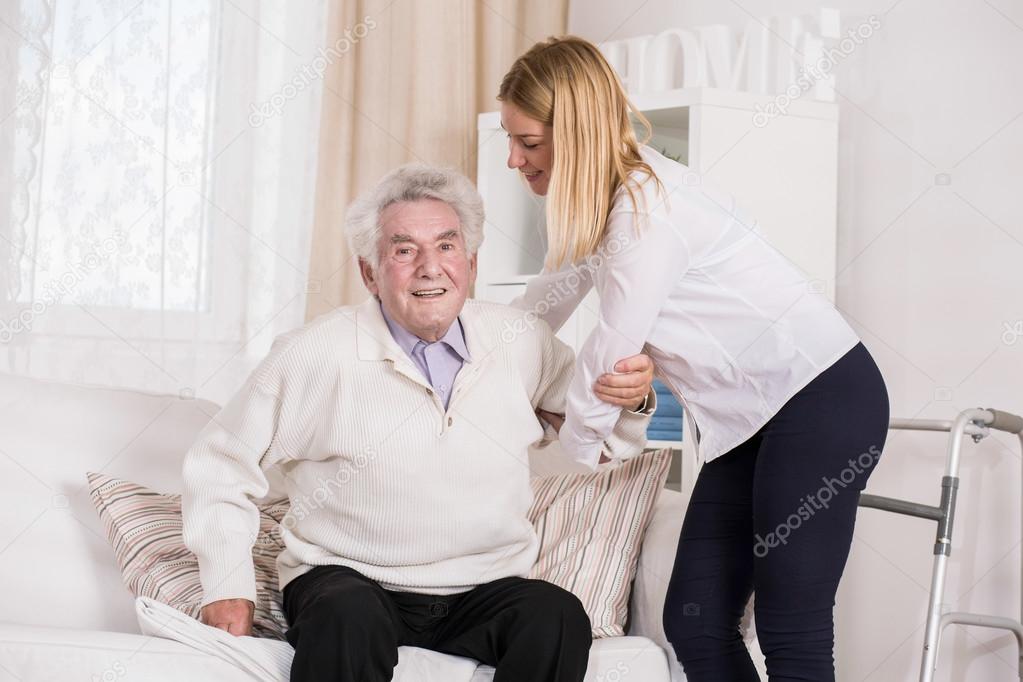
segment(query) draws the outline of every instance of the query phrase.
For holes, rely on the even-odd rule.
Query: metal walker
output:
[[[1018,435],[1023,453],[1023,417],[994,409],[970,409],[962,411],[953,421],[910,419],[892,419],[889,426],[891,430],[937,431],[950,433],[945,472],[941,484],[941,498],[938,506],[925,505],[904,500],[861,493],[859,506],[937,521],[937,528],[930,594],[919,682],[932,682],[935,673],[942,632],[947,625],[956,623],[1011,631],[1017,639],[1019,662],[1019,676],[1023,680],[1023,622],[1014,619],[966,612],[943,612],[943,602],[947,564],[950,554],[959,476],[960,453],[963,437],[968,434],[976,443],[989,435],[989,430],[993,429]],[[1023,618],[1023,600],[1021,600],[1021,618]]]

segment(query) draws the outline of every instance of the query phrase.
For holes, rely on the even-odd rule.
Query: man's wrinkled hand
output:
[[[246,599],[226,599],[209,603],[201,609],[200,618],[202,623],[225,631],[236,636],[251,636],[254,613],[254,603]]]
[[[654,378],[654,363],[646,354],[640,354],[618,361],[614,367],[614,373],[607,373],[600,376],[594,385],[594,391],[598,398],[607,403],[631,410],[637,409],[649,394]]]
[[[565,420],[564,415],[550,412],[542,409],[537,409],[536,414],[541,420],[551,425],[555,431],[559,432]]]

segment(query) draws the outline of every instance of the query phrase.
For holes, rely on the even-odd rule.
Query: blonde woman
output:
[[[599,322],[580,350],[560,434],[561,443],[575,458],[595,466],[603,438],[610,433],[621,409],[600,400],[591,387],[620,358],[643,352],[654,360],[656,374],[683,403],[696,431],[703,465],[687,511],[665,604],[664,629],[691,682],[756,681],[757,675],[740,636],[739,622],[748,598],[755,591],[755,621],[770,680],[833,680],[833,609],[836,590],[848,556],[859,494],[878,460],[887,434],[888,400],[885,384],[874,361],[847,323],[783,256],[770,247],[730,196],[636,139],[630,116],[650,127],[630,104],[614,71],[593,44],[568,36],[537,44],[516,61],[500,85],[501,117],[509,139],[508,166],[521,172],[533,192],[546,197],[548,250],[545,270],[517,303],[540,314],[557,329],[592,287],[599,294]]]

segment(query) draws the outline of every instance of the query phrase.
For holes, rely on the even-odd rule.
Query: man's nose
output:
[[[434,277],[439,275],[441,271],[439,255],[432,249],[421,249],[417,261],[416,275],[421,276]]]

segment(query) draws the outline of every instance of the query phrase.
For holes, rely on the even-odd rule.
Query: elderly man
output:
[[[476,273],[476,252],[482,240],[483,204],[469,181],[457,173],[424,166],[405,166],[391,173],[348,211],[346,231],[372,298],[359,306],[338,308],[279,338],[243,387],[202,433],[184,461],[185,542],[198,557],[204,594],[202,621],[235,634],[250,634],[256,587],[250,550],[259,528],[254,500],[269,493],[268,471],[279,469],[292,506],[281,527],[286,546],[277,562],[294,657],[291,680],[365,682],[391,680],[399,645],[419,646],[495,665],[497,682],[578,682],[584,679],[591,639],[589,620],[576,596],[549,583],[525,578],[537,557],[538,540],[526,515],[531,502],[527,449],[545,437],[537,412],[560,413],[573,369],[572,353],[545,324],[515,326],[524,313],[508,307],[466,299]],[[635,408],[648,393],[652,374],[648,358],[626,360],[634,373],[611,375],[607,401]],[[623,410],[614,434],[604,445],[610,457],[629,457],[640,451],[649,414]],[[501,333],[510,327],[521,331],[511,338]]]

